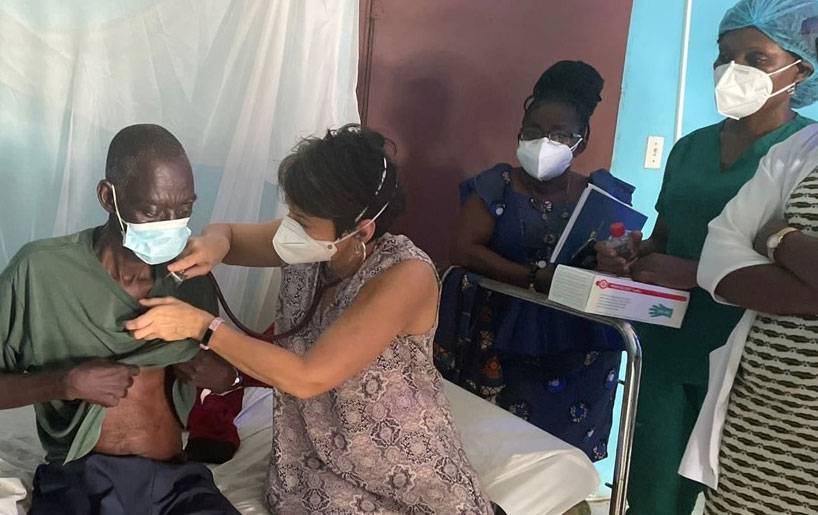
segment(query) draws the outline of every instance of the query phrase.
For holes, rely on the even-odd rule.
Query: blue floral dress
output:
[[[593,461],[606,458],[622,346],[621,338],[610,328],[554,310],[485,290],[477,286],[479,276],[463,269],[456,269],[445,278],[441,304],[440,325],[435,337],[435,364],[447,379],[500,406],[584,451]],[[507,259],[526,265],[548,260],[574,206],[552,204],[547,215],[526,196],[515,191],[511,184],[511,165],[499,164],[461,184],[461,203],[474,193],[482,199],[495,221],[495,231],[490,244],[491,249]],[[630,203],[633,187],[602,170],[591,175],[591,182],[623,201]]]

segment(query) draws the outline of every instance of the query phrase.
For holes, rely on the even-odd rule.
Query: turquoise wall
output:
[[[644,168],[646,143],[649,135],[665,137],[663,165],[670,150],[673,140],[683,32],[684,2],[680,0],[634,0],[625,62],[622,91],[611,169],[614,174],[636,186],[634,205],[637,209],[651,217],[649,224],[653,224],[654,206],[661,184],[663,170],[648,170]]]

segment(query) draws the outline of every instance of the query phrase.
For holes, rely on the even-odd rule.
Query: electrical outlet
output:
[[[644,168],[649,169],[654,169],[656,170],[661,169],[664,141],[664,137],[658,136],[649,136],[646,151]]]

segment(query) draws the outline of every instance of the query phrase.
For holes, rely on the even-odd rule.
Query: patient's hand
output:
[[[233,388],[238,373],[233,366],[213,352],[201,351],[191,360],[173,367],[176,374],[181,380],[200,388],[206,388],[215,393],[223,393]]]
[[[138,375],[140,371],[138,366],[121,364],[102,359],[95,359],[80,364],[67,371],[64,378],[67,400],[75,400],[79,399],[106,407],[113,407],[118,405],[121,399],[127,396],[127,392],[134,382],[134,377]]]

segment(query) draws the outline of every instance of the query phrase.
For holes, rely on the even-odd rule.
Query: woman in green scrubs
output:
[[[676,474],[707,389],[709,353],[725,343],[744,310],[719,304],[696,284],[697,265],[710,223],[756,171],[760,159],[774,146],[813,122],[791,110],[813,103],[818,97],[815,37],[801,32],[805,21],[818,15],[818,0],[742,0],[727,12],[719,29],[719,58],[715,61],[718,111],[730,118],[684,137],[674,147],[668,159],[661,193],[657,204],[658,220],[651,238],[641,242],[641,234],[635,234],[639,258],[629,264],[602,245],[598,246],[600,269],[648,283],[690,291],[691,299],[682,329],[640,324],[636,329],[643,347],[644,361],[628,493],[629,515],[690,515],[702,486]],[[770,80],[773,88],[761,96],[745,93]]]

